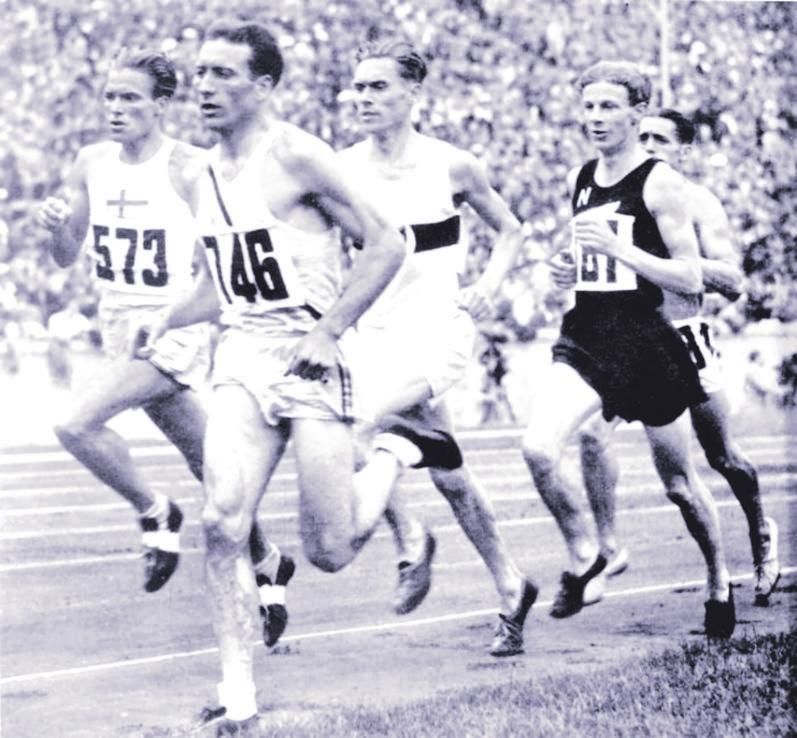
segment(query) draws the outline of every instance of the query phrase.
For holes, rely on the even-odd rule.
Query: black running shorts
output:
[[[648,426],[662,426],[671,423],[690,406],[707,399],[685,344],[673,326],[655,311],[609,310],[580,310],[576,307],[564,316],[560,336],[553,348],[553,358],[574,368],[602,398],[603,414],[607,420],[618,416],[629,422],[637,420]]]

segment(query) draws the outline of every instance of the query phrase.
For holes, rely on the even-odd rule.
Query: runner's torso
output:
[[[268,184],[263,176],[263,164],[280,128],[278,123],[263,138],[242,168],[230,179],[224,179],[219,168],[219,148],[211,152],[208,170],[200,179],[198,206],[198,226],[210,270],[220,299],[223,324],[241,327],[269,327],[278,331],[309,331],[338,296],[340,288],[340,253],[337,230],[331,229],[317,233],[302,230],[278,219],[268,208]]]
[[[93,273],[104,301],[125,306],[168,304],[191,283],[195,236],[194,223],[189,206],[173,189],[169,175],[169,162],[177,141],[167,138],[155,154],[143,163],[129,164],[121,160],[121,144],[107,141],[93,146],[87,159],[86,181],[89,199],[90,221],[85,245],[94,262]]]

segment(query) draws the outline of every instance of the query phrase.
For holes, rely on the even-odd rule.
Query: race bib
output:
[[[146,229],[98,224],[93,222],[89,235],[90,239],[90,254],[95,264],[95,275],[99,279],[114,283],[116,289],[166,287],[169,282],[169,273],[166,257],[166,231],[161,228],[150,228]]]
[[[268,229],[261,228],[242,232],[230,232],[202,237],[210,269],[222,303],[242,305],[257,305],[259,310],[270,310],[301,305],[306,303],[300,277],[287,248],[281,248],[272,241]]]
[[[634,216],[614,213],[599,216],[593,211],[588,211],[571,220],[571,245],[577,268],[577,281],[575,287],[576,291],[593,292],[607,292],[635,290],[638,285],[636,272],[615,258],[595,251],[588,247],[583,246],[576,240],[574,224],[580,220],[594,220],[598,217],[606,222],[622,242],[627,245],[633,245],[633,230]]]

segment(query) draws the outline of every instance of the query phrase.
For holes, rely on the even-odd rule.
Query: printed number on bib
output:
[[[168,273],[166,261],[166,244],[165,231],[161,229],[140,229],[121,227],[111,228],[107,226],[94,224],[93,229],[93,247],[96,264],[96,274],[99,279],[130,285],[153,287],[162,287],[168,284]]]
[[[688,324],[682,325],[677,328],[684,339],[695,367],[699,370],[705,369],[707,362],[706,356],[716,356],[716,351],[712,344],[711,339],[709,325],[701,321],[699,329],[699,340],[693,330],[692,325]]]
[[[572,245],[577,267],[577,281],[575,289],[579,291],[595,291],[606,292],[635,290],[637,286],[637,276],[635,272],[617,259],[595,251],[588,247],[583,247],[577,240],[573,229]],[[634,217],[613,213],[605,216],[601,214],[600,219],[605,220],[621,241],[632,243],[632,230]],[[596,213],[588,211],[589,215],[584,216],[584,220],[596,218]],[[579,220],[578,216],[572,220],[573,224]]]
[[[276,248],[266,228],[240,233],[230,233],[217,236],[203,236],[214,280],[220,293],[229,304],[236,302],[259,303],[267,309],[304,304],[299,277],[292,260],[284,251]]]

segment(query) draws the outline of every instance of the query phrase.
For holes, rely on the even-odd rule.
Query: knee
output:
[[[710,467],[721,474],[726,474],[736,470],[739,465],[735,463],[736,460],[728,453],[724,450],[714,449],[710,449],[706,451],[706,458]]]
[[[329,573],[337,572],[351,561],[357,548],[350,531],[339,530],[330,526],[316,524],[312,522],[303,524],[301,537],[304,554],[309,561],[320,570]]]
[[[668,498],[680,508],[686,507],[690,506],[693,502],[694,495],[687,480],[686,476],[675,475],[665,481],[666,494]]]
[[[601,457],[605,451],[605,446],[600,437],[588,429],[579,430],[578,437],[578,441],[582,459],[590,461]]]
[[[547,476],[553,472],[558,462],[558,455],[555,450],[544,439],[527,435],[523,437],[522,446],[522,454],[530,470],[535,477],[542,476]]]
[[[75,448],[82,444],[90,433],[89,425],[70,419],[55,425],[53,429],[54,433],[63,447],[68,450]]]
[[[222,504],[209,500],[204,506],[201,517],[201,522],[207,550],[210,553],[228,552],[244,548],[247,544],[253,521],[249,520],[240,506],[228,504]]]
[[[461,501],[468,497],[469,491],[472,487],[468,483],[468,479],[466,475],[466,471],[463,466],[458,469],[452,470],[430,469],[430,476],[435,487],[449,502],[456,503]]]
[[[340,536],[323,535],[305,536],[303,540],[303,550],[306,557],[314,566],[326,573],[334,573],[340,570],[350,562],[353,556],[354,550],[350,539],[345,540]]]

